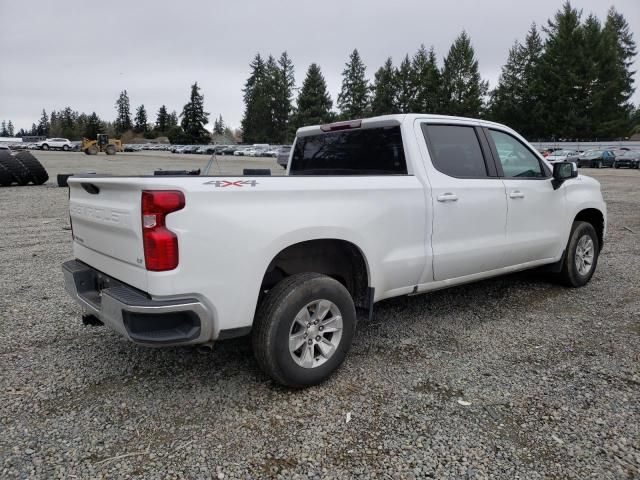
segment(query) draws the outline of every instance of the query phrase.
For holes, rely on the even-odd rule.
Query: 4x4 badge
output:
[[[205,182],[204,185],[213,185],[217,188],[232,187],[242,187],[246,185],[254,187],[259,183],[255,180],[239,180],[235,181],[221,180],[216,180],[214,181]]]

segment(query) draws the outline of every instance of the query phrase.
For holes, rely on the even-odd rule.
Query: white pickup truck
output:
[[[133,342],[148,345],[209,345],[216,340],[251,334],[256,359],[265,372],[278,382],[291,387],[302,387],[323,381],[341,364],[350,347],[356,326],[356,307],[372,310],[374,303],[386,298],[431,291],[543,265],[569,287],[584,286],[594,273],[606,230],[606,209],[597,180],[579,175],[574,163],[549,164],[517,133],[503,125],[474,119],[408,113],[302,128],[297,133],[285,176],[229,177],[200,176],[118,177],[93,175],[69,178],[74,259],[63,264],[66,288],[85,310]]]

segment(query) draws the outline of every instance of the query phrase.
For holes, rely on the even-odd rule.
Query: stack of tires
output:
[[[21,186],[27,185],[31,183],[34,185],[40,185],[46,182],[49,177],[47,171],[37,159],[29,152],[23,151],[13,155],[7,150],[0,150],[0,186],[10,186],[14,184]]]

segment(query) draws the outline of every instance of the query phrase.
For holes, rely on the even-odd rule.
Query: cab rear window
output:
[[[296,141],[290,167],[289,175],[398,175],[407,174],[407,168],[400,130],[399,126],[347,130],[300,137]]]

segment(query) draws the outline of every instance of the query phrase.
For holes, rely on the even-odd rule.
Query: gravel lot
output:
[[[0,299],[0,478],[345,478],[594,478],[640,478],[640,170],[582,170],[601,181],[609,210],[608,238],[595,276],[587,287],[575,290],[559,287],[534,274],[520,274],[425,295],[378,303],[374,321],[361,317],[352,351],[342,369],[325,384],[296,393],[276,386],[259,371],[246,340],[221,342],[206,356],[191,348],[149,349],[130,344],[105,328],[81,326],[79,310],[64,292],[60,264],[71,257],[66,189],[54,187],[56,172],[149,173],[155,168],[191,168],[204,166],[208,157],[164,154],[124,154],[113,157],[37,152],[53,179],[43,187],[0,188]],[[222,173],[238,173],[242,166],[264,166],[283,172],[272,160],[252,160],[224,157],[220,161]]]

